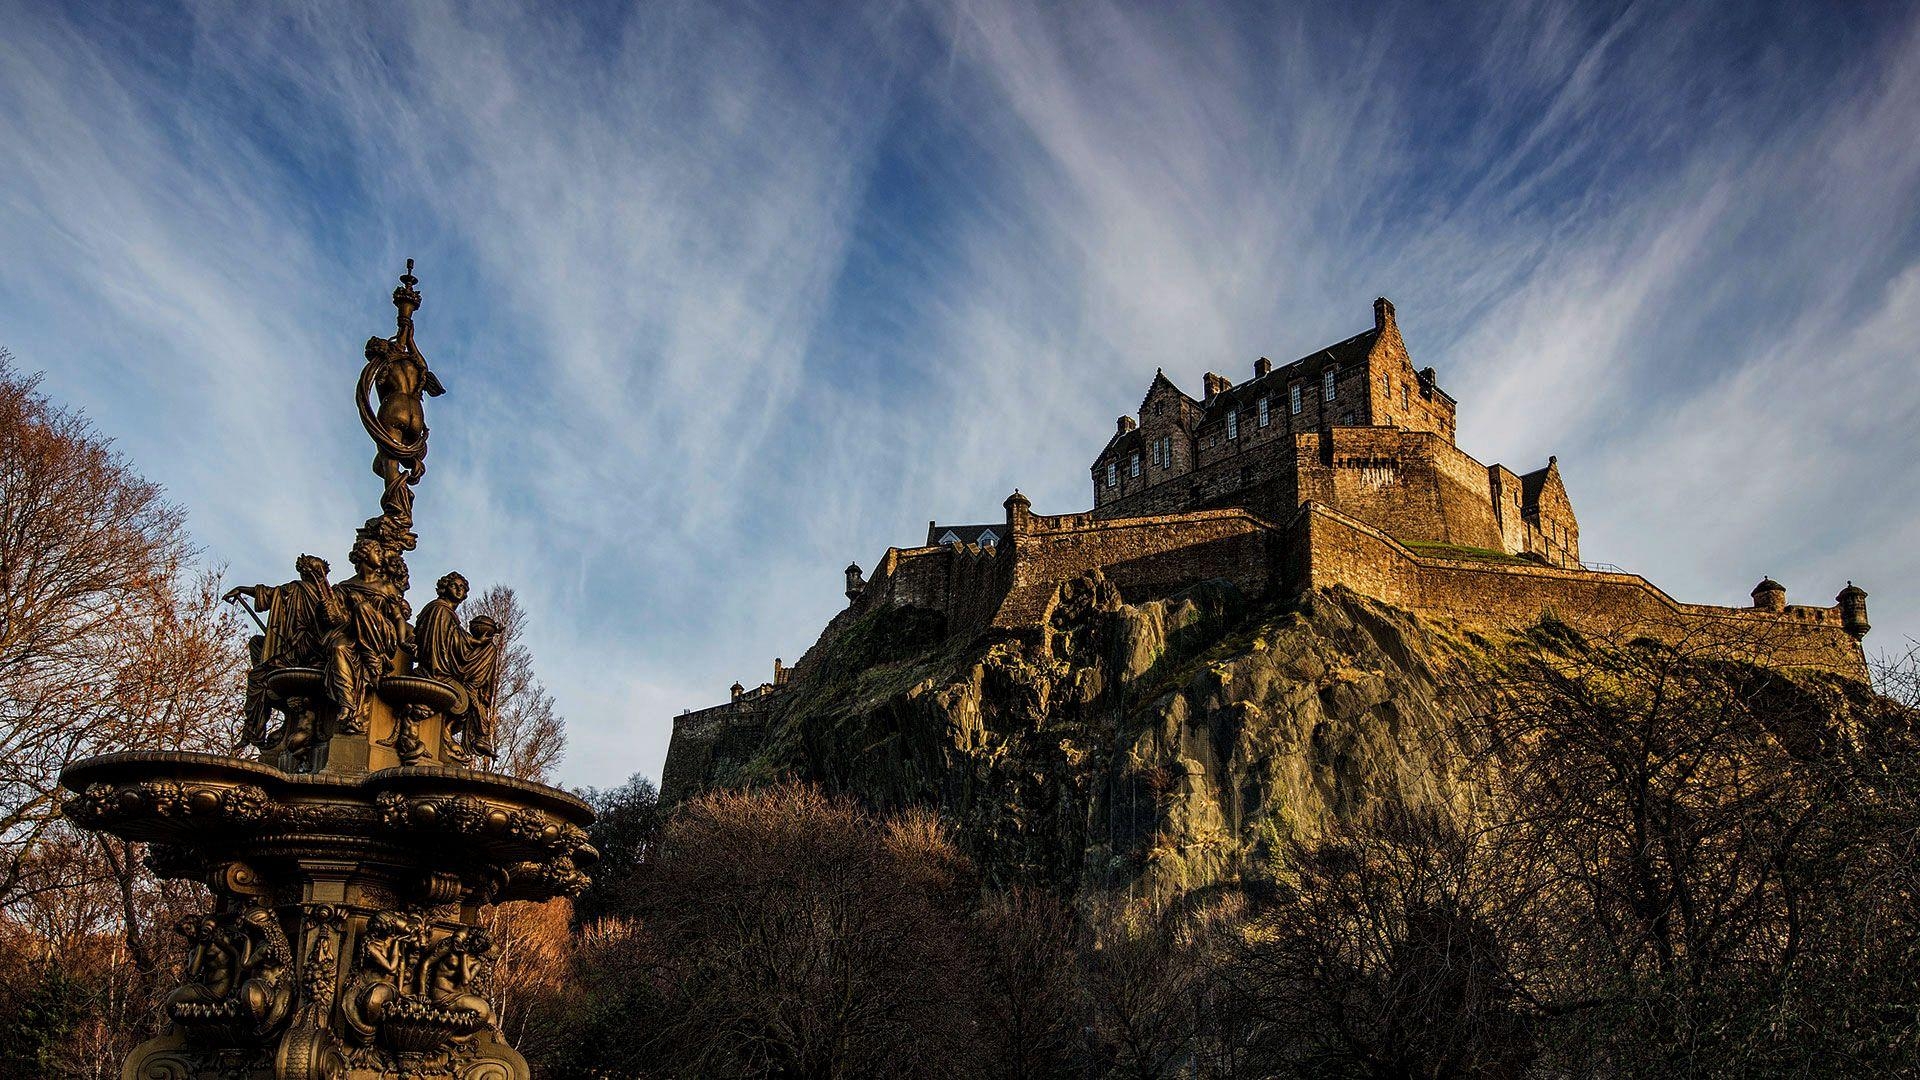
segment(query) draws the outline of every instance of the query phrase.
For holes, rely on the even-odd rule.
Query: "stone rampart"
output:
[[[1097,568],[1130,599],[1160,595],[1213,577],[1229,580],[1250,595],[1265,595],[1278,581],[1272,541],[1277,532],[1271,522],[1240,508],[1134,518],[1096,519],[1090,514],[1043,516],[1016,511],[1010,515],[1010,548],[1014,556],[1011,589],[993,620],[994,628],[1012,630],[1039,626],[1058,585]]]
[[[1840,609],[1794,606],[1779,614],[1754,609],[1680,603],[1639,575],[1544,566],[1527,562],[1450,557],[1417,552],[1372,525],[1326,506],[1308,502],[1291,523],[1287,568],[1290,587],[1301,591],[1340,586],[1426,616],[1438,616],[1481,629],[1522,629],[1549,615],[1585,634],[1606,637],[1646,636],[1676,644],[1744,655],[1781,666],[1818,668],[1865,680],[1867,676],[1863,649],[1843,625]]]

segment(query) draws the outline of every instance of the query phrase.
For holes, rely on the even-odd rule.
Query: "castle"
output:
[[[1018,490],[1005,501],[1002,521],[967,525],[930,524],[924,545],[887,550],[867,580],[857,565],[846,567],[847,608],[821,633],[822,644],[883,604],[919,608],[944,617],[947,635],[985,635],[1044,644],[1052,609],[1074,581],[1097,570],[1130,601],[1153,599],[1210,579],[1225,579],[1249,596],[1291,595],[1340,586],[1412,612],[1482,631],[1522,630],[1549,615],[1587,634],[1649,636],[1865,679],[1866,592],[1848,582],[1832,606],[1788,605],[1784,586],[1764,578],[1743,608],[1684,603],[1619,567],[1581,564],[1577,522],[1555,458],[1526,474],[1478,462],[1455,443],[1455,400],[1440,388],[1433,368],[1414,369],[1389,300],[1376,299],[1372,328],[1277,368],[1261,358],[1243,385],[1207,372],[1198,400],[1156,371],[1136,417],[1123,416],[1090,467],[1094,504],[1089,512],[1038,516]],[[776,664],[775,681],[748,692],[736,684],[731,702],[678,716],[663,778],[663,796],[696,781],[718,740],[751,736],[792,682],[805,680],[818,643],[791,669]]]
[[[1501,465],[1484,466],[1455,446],[1455,400],[1439,387],[1434,369],[1415,370],[1397,328],[1393,306],[1384,298],[1376,300],[1373,328],[1276,369],[1264,357],[1255,363],[1253,379],[1238,386],[1210,371],[1203,376],[1204,395],[1196,401],[1157,371],[1135,418],[1124,416],[1092,467],[1094,518],[1104,520],[1238,506],[1280,523],[1307,501],[1336,508],[1409,544],[1447,545],[1528,557],[1549,565],[1578,567],[1578,528],[1553,457],[1542,468],[1520,475]]]

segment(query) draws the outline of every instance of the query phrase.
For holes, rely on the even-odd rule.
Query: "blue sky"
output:
[[[1160,365],[1191,390],[1209,368],[1242,379],[1261,354],[1285,361],[1369,326],[1374,295],[1392,296],[1412,352],[1460,401],[1460,443],[1481,459],[1530,469],[1556,453],[1581,518],[1584,554],[1640,571],[1684,601],[1739,603],[1763,573],[1785,582],[1794,602],[1825,603],[1851,578],[1872,593],[1873,652],[1920,633],[1920,10],[1904,4],[1349,4],[856,3],[19,5],[0,0],[0,342],[105,430],[190,513],[195,537],[236,582],[284,579],[300,550],[339,556],[378,495],[348,398],[365,337],[390,328],[388,293],[404,257],[420,260],[420,342],[451,392],[430,404],[434,468],[419,492],[416,584],[451,568],[522,591],[538,666],[571,724],[565,782],[604,785],[661,767],[673,715],[796,658],[842,601],[840,568],[923,538],[926,520],[992,520],[1016,485],[1045,513],[1087,508],[1087,463]]]

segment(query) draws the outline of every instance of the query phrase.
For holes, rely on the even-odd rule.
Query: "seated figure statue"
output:
[[[465,691],[467,704],[462,715],[447,717],[450,750],[454,733],[459,732],[464,758],[476,755],[492,758],[493,708],[500,665],[500,641],[497,624],[485,616],[476,617],[469,628],[461,627],[458,609],[469,593],[468,581],[456,571],[443,576],[436,584],[437,597],[422,608],[414,631],[415,672],[456,685]]]

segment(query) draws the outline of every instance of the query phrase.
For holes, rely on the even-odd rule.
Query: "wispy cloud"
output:
[[[1084,4],[1063,8],[973,0],[945,5],[658,4],[570,9],[500,3],[282,7],[206,3],[163,12],[12,7],[0,51],[0,339],[92,414],[192,511],[196,532],[237,577],[272,579],[298,550],[342,548],[375,494],[345,397],[363,339],[391,319],[383,295],[402,257],[422,260],[421,340],[453,392],[433,403],[434,469],[421,493],[416,581],[449,567],[518,586],[533,610],[535,655],[573,724],[568,779],[602,784],[659,767],[671,714],[804,647],[838,600],[838,566],[916,538],[927,517],[991,517],[1016,483],[1048,510],[1087,503],[1086,462],[1159,365],[1189,384],[1206,368],[1242,377],[1258,354],[1287,359],[1365,326],[1374,294],[1394,295],[1417,357],[1462,398],[1462,442],[1482,456],[1526,464],[1559,452],[1594,554],[1634,565],[1684,597],[1727,600],[1768,571],[1811,600],[1851,576],[1872,589],[1880,640],[1920,631],[1915,558],[1915,332],[1920,54],[1910,13],[1678,12],[1551,2],[1446,10]]]

